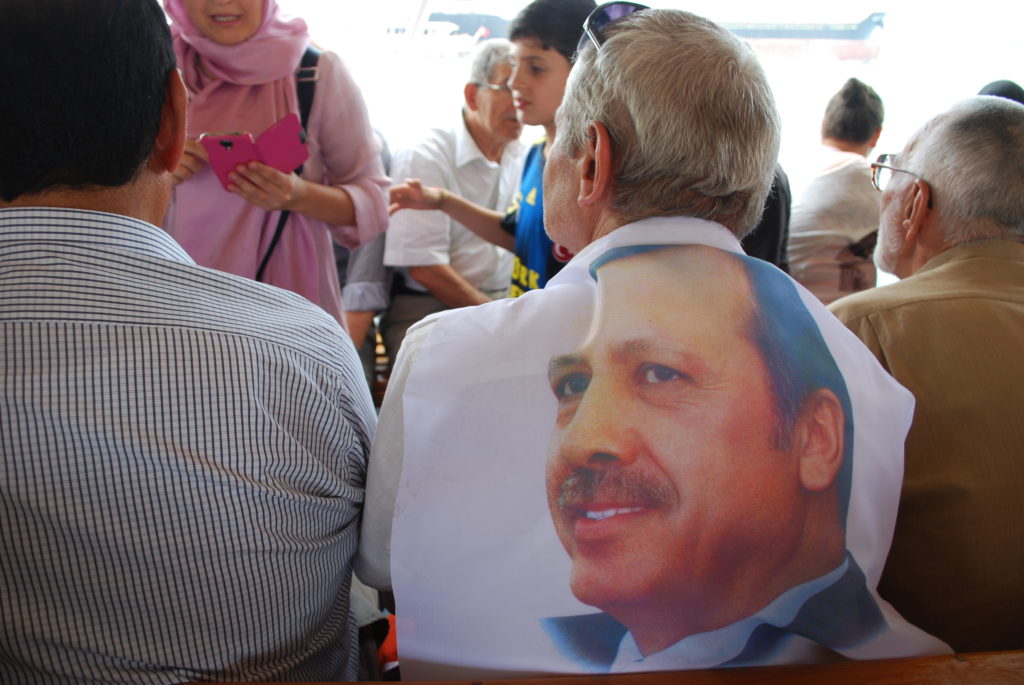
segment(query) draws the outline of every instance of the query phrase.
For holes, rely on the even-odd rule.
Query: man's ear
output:
[[[467,83],[464,87],[464,97],[467,108],[471,111],[476,111],[478,108],[477,98],[479,87],[472,83]]]
[[[799,458],[799,475],[802,486],[809,491],[822,491],[831,487],[844,459],[844,439],[845,419],[842,406],[834,393],[826,388],[819,388],[806,399],[792,430],[792,446]]]
[[[183,154],[186,136],[186,127],[188,96],[180,72],[173,68],[166,83],[160,126],[150,159],[150,164],[157,173],[172,172],[178,167]]]
[[[912,244],[920,240],[923,232],[928,225],[928,221],[932,208],[932,201],[930,195],[930,186],[923,179],[915,179],[903,207],[903,223],[905,241]]]
[[[586,144],[582,154],[576,163],[580,165],[580,184],[578,202],[580,206],[591,205],[610,195],[613,187],[612,142],[610,135],[604,124],[595,121],[588,124]]]

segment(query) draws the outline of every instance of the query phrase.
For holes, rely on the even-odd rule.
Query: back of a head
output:
[[[980,95],[988,95],[1006,98],[1024,105],[1024,88],[1012,81],[1006,80],[998,80],[985,85],[978,93]]]
[[[953,106],[950,110],[929,122],[915,137],[906,160],[901,161],[910,170],[921,175],[929,184],[935,209],[939,215],[946,241],[950,246],[985,239],[1024,239],[1024,106],[1008,99],[986,96],[976,96]]]
[[[472,59],[469,82],[478,84],[487,83],[492,80],[496,67],[511,60],[511,43],[503,39],[491,39],[483,42],[476,48]]]
[[[613,209],[627,222],[653,216],[683,215],[717,221],[741,237],[757,226],[771,184],[779,145],[779,119],[768,81],[752,49],[725,29],[701,17],[678,10],[645,10],[620,19],[605,29],[606,41],[599,50],[589,45],[578,56],[557,121],[559,144],[573,157],[584,147],[589,121],[605,124],[613,141],[617,175],[612,200]]]
[[[828,101],[822,126],[822,137],[860,145],[868,142],[881,127],[884,119],[884,108],[880,97],[871,87],[854,78],[850,78],[839,91]]]
[[[543,49],[554,49],[571,62],[583,31],[582,27],[587,17],[596,7],[594,0],[535,0],[517,14],[510,27],[509,39],[513,41],[532,38],[538,41]]]
[[[121,186],[131,181],[152,150],[160,125],[165,87],[175,60],[166,18],[156,0],[3,0],[0,4],[0,88],[9,104],[0,109],[0,197],[4,201],[49,190]]]

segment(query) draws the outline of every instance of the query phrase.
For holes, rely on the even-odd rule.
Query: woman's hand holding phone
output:
[[[286,173],[259,162],[254,161],[237,167],[228,176],[230,182],[227,189],[253,204],[267,211],[275,211],[285,209],[293,209],[303,196],[306,182],[293,172]]]
[[[172,174],[175,184],[179,184],[187,180],[204,167],[208,162],[206,151],[198,141],[190,139],[186,139],[184,153],[178,167]]]
[[[179,184],[208,164],[219,179],[224,189],[267,211],[290,210],[301,211],[302,204],[310,195],[310,184],[293,171],[307,159],[309,154],[305,135],[297,115],[293,113],[284,117],[253,140],[251,133],[243,132],[203,134],[198,142],[189,141],[186,152],[193,152],[174,175]]]
[[[205,133],[198,139],[205,152],[205,156],[225,190],[231,191],[231,175],[265,166],[288,175],[308,158],[308,148],[305,133],[296,114],[290,113],[259,135],[255,140],[249,132],[219,133]],[[276,181],[278,186],[283,184],[283,177],[274,176],[270,181]],[[261,187],[266,185],[253,178],[252,183]],[[258,163],[259,167],[249,166],[254,162]]]

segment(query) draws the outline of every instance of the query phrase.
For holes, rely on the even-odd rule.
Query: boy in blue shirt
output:
[[[518,14],[510,28],[515,66],[509,83],[522,124],[544,126],[545,136],[531,147],[526,159],[519,192],[515,203],[505,215],[474,204],[442,188],[424,187],[416,178],[391,188],[391,213],[403,209],[440,209],[486,240],[514,252],[515,257],[508,296],[516,297],[529,290],[542,288],[574,254],[551,240],[544,230],[543,218],[542,181],[545,158],[555,137],[555,114],[561,101],[584,21],[596,5],[592,0],[535,0]]]

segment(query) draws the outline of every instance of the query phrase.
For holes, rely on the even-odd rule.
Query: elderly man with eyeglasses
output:
[[[641,671],[887,657],[942,653],[945,645],[906,622],[874,593],[896,516],[904,441],[914,400],[820,302],[779,269],[744,254],[739,240],[758,224],[776,165],[780,123],[768,81],[751,48],[725,29],[694,14],[614,1],[590,14],[558,114],[555,141],[544,170],[544,223],[552,239],[576,255],[545,287],[520,297],[434,316],[411,330],[392,376],[370,462],[359,569],[376,566],[395,585],[403,675],[413,679],[576,671]]]
[[[849,296],[834,303],[830,309],[861,338],[896,379],[914,393],[918,404],[906,445],[906,467],[894,540],[879,586],[880,594],[912,621],[948,642],[957,652],[1024,648],[1024,458],[1024,430],[1020,406],[1024,375],[1024,106],[1002,98],[981,95],[960,103],[928,122],[897,155],[882,155],[873,166],[875,187],[883,192],[879,235],[874,257],[878,267],[903,279],[898,283]]]
[[[432,126],[396,145],[389,174],[398,182],[414,178],[429,186],[436,186],[492,210],[504,212],[512,203],[517,189],[524,147],[517,141],[522,129],[507,82],[512,72],[510,42],[501,38],[482,42],[472,60],[469,81],[465,84],[459,120],[451,125]],[[427,315],[448,309],[484,303],[506,296],[512,265],[511,253],[475,235],[468,227],[440,211],[399,211],[394,203],[389,209],[392,215],[385,240],[384,264],[397,268],[391,304],[381,322],[381,334],[389,355],[393,360],[409,327]]]

